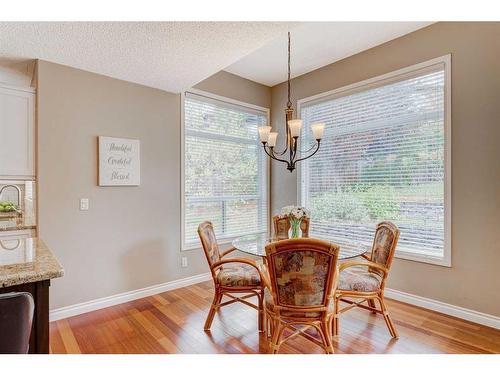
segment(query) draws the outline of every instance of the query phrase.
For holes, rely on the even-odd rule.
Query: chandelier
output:
[[[291,173],[296,168],[296,164],[311,157],[317,153],[320,147],[320,142],[324,132],[325,123],[315,123],[311,125],[311,129],[316,142],[309,150],[301,151],[298,146],[300,133],[302,125],[302,120],[298,119],[293,119],[293,114],[294,110],[292,106],[291,98],[290,79],[290,32],[288,32],[288,77],[287,81],[288,97],[287,106],[285,110],[285,117],[286,121],[285,125],[286,137],[285,148],[281,151],[276,151],[275,148],[278,136],[278,132],[271,132],[272,126],[260,126],[258,129],[260,141],[267,155],[273,159],[287,164],[287,168]]]

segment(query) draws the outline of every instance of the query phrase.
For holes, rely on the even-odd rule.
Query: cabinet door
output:
[[[0,178],[8,177],[33,178],[34,173],[34,93],[32,92],[2,87],[0,85]]]

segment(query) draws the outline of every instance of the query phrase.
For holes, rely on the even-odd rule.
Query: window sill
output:
[[[201,243],[198,243],[194,244],[186,244],[182,246],[181,251],[185,251],[200,250],[202,249]],[[234,239],[238,237],[232,237],[234,238],[222,239],[217,241],[218,245],[224,245],[231,244]]]
[[[451,268],[451,260],[449,256],[439,257],[428,255],[422,254],[418,254],[401,251],[396,250],[395,258],[400,259],[423,263],[445,267]]]

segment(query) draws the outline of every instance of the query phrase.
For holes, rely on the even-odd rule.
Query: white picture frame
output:
[[[111,137],[105,136],[98,136],[98,186],[140,186],[140,141],[136,139]]]

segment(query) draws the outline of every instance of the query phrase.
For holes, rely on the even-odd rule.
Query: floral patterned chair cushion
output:
[[[339,276],[338,289],[341,290],[345,290],[363,292],[371,292],[375,291],[379,289],[381,283],[381,279],[379,275],[368,271],[366,267],[358,267],[350,267],[342,271]]]
[[[199,233],[202,238],[202,241],[203,248],[211,265],[216,262],[220,261],[220,255],[219,246],[217,243],[217,239],[215,236],[214,230],[212,224],[208,224],[198,229]]]
[[[380,227],[375,234],[375,237],[372,252],[372,261],[376,263],[381,265],[386,266],[389,258],[392,246],[395,240],[395,235],[389,228],[385,227]],[[382,275],[381,271],[371,267],[369,271]]]
[[[249,265],[245,264],[235,264],[224,265],[222,269],[218,272],[217,277],[217,281],[221,286],[230,287],[255,287],[260,285],[260,280],[258,272],[255,268]]]
[[[304,312],[289,310],[291,311],[282,310],[281,315],[285,317],[320,317],[321,313],[319,312],[308,312],[302,313]],[[271,293],[266,287],[264,294],[264,304],[266,308],[272,311],[274,310],[275,306],[273,298]],[[328,310],[328,314],[334,313],[334,303],[333,298],[329,305]]]
[[[319,252],[304,250],[298,250],[279,253],[273,256],[277,286],[278,303],[281,305],[296,306],[313,306],[322,305],[323,303],[328,275],[328,271],[331,259],[329,255]]]

